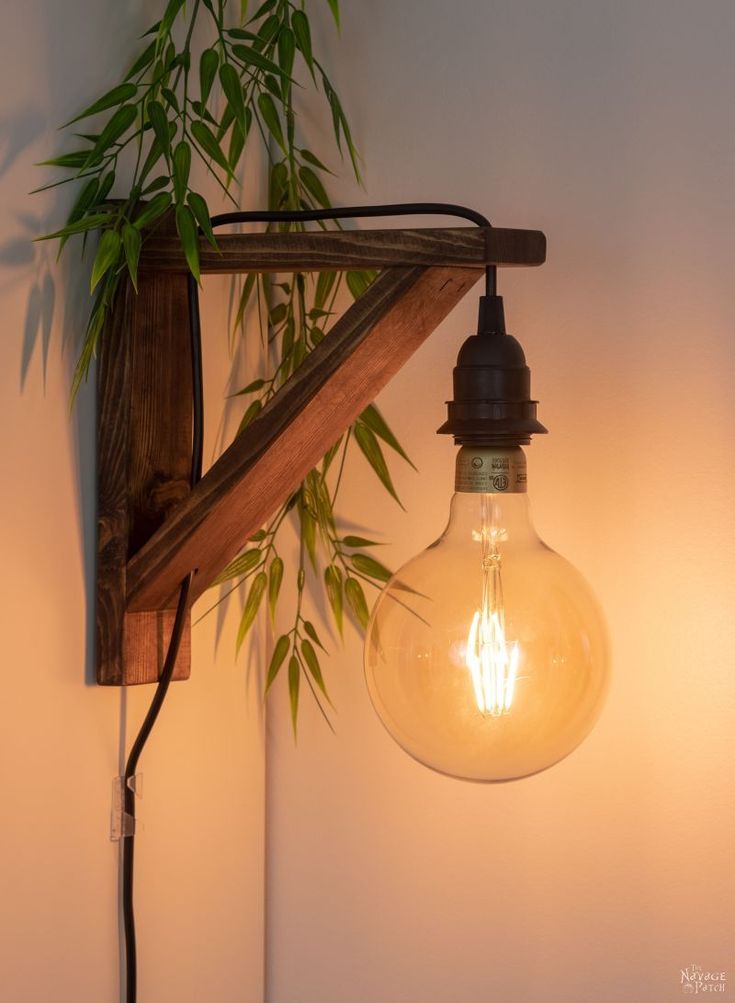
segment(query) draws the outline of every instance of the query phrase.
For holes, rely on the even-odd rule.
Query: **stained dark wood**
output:
[[[426,265],[466,267],[482,267],[487,264],[506,266],[532,266],[544,264],[546,254],[546,238],[540,231],[496,228],[461,227],[446,228],[321,231],[297,233],[258,233],[236,234],[218,233],[217,240],[221,253],[217,253],[203,238],[200,242],[201,273],[231,273],[257,271],[289,271],[366,269]],[[179,239],[158,230],[145,240],[141,258],[141,269],[185,272],[187,267]]]
[[[192,592],[197,597],[295,488],[309,471],[482,274],[481,268],[416,267],[387,269],[345,314],[258,417],[221,456],[185,500],[169,516],[161,527],[130,561],[127,570],[127,608],[138,611],[171,608],[179,581],[191,570],[197,569]]]
[[[125,602],[127,561],[163,522],[169,511],[188,495],[191,445],[191,381],[186,277],[178,274],[141,274],[137,297],[128,286],[123,287],[112,315],[111,327],[103,336],[98,371],[98,552],[96,629],[97,677],[100,684],[113,685],[154,682],[159,676],[175,612],[165,604],[147,613],[127,613]],[[190,631],[187,623],[174,675],[177,680],[189,677]]]

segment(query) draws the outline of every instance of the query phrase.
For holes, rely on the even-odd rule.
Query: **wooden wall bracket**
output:
[[[158,680],[172,624],[179,582],[193,570],[192,599],[198,597],[306,475],[479,278],[486,266],[541,265],[545,259],[545,237],[537,231],[474,227],[219,235],[220,256],[203,241],[200,247],[202,273],[378,268],[382,272],[364,295],[353,304],[252,423],[222,454],[192,491],[189,487],[192,406],[186,264],[175,235],[165,225],[145,241],[137,295],[127,285],[117,298],[101,348],[98,372],[98,543],[96,632],[97,680],[102,685],[127,685]],[[188,623],[173,678],[187,679],[190,669],[190,633]]]

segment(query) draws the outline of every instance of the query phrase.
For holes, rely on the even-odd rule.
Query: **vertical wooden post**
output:
[[[189,494],[192,422],[191,356],[189,338],[189,312],[186,274],[142,271],[137,296],[128,283],[121,287],[101,348],[98,370],[98,585],[96,620],[97,680],[102,685],[121,685],[157,681],[173,623],[174,610],[125,612],[126,563],[163,523],[168,513]],[[190,626],[188,622],[175,669],[174,679],[188,678],[190,667]]]

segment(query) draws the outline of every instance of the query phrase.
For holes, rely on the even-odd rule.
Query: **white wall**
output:
[[[125,715],[120,691],[93,686],[90,654],[94,529],[94,419],[91,387],[84,391],[73,418],[68,416],[68,388],[75,341],[82,332],[88,303],[75,248],[58,267],[52,245],[31,245],[30,239],[62,222],[68,195],[27,196],[46,176],[31,164],[57,152],[57,126],[120,76],[141,32],[161,12],[159,3],[112,0],[30,0],[6,7],[0,46],[0,369],[0,452],[3,468],[0,514],[3,544],[0,602],[2,633],[2,688],[0,738],[0,859],[0,995],[4,1003],[111,1003],[118,999],[117,846],[108,840],[111,782],[153,691],[146,686],[129,693]],[[258,1003],[262,998],[263,865],[263,766],[260,698],[246,687],[245,665],[233,663],[231,629],[225,625],[216,658],[214,618],[194,629],[193,680],[174,686],[143,759],[144,797],[139,809],[144,830],[136,846],[140,1002],[187,1003],[209,999]],[[215,282],[205,310],[208,388],[218,416],[228,362],[223,311],[212,304],[219,299]],[[217,421],[212,422],[206,456],[210,455]]]
[[[572,0],[344,1],[342,42],[325,33],[338,68],[335,74],[366,160],[370,201],[440,199],[470,204],[502,225],[540,227],[549,235],[548,265],[501,276],[509,324],[528,350],[542,419],[553,433],[529,447],[530,484],[539,531],[590,578],[606,610],[613,644],[614,678],[607,708],[592,737],[566,761],[538,777],[499,787],[468,785],[434,775],[411,761],[392,743],[369,706],[356,635],[334,648],[327,678],[338,710],[336,739],[305,705],[297,749],[291,739],[283,692],[278,692],[268,734],[268,1003],[426,1003],[666,1001],[680,997],[680,969],[692,963],[735,975],[733,944],[733,582],[735,302],[732,296],[735,159],[733,120],[735,9],[727,0],[593,3]],[[344,510],[385,534],[387,560],[396,566],[434,539],[446,521],[454,450],[432,433],[442,419],[455,352],[474,322],[475,302],[470,295],[382,395],[380,402],[422,473],[395,466],[406,515],[387,498],[359,457],[354,460]],[[341,192],[346,203],[362,196],[345,182]]]
[[[327,674],[338,713],[336,739],[304,700],[298,748],[293,745],[282,692],[277,692],[268,735],[268,1003],[428,1003],[665,1001],[679,996],[679,969],[691,963],[733,973],[732,781],[733,513],[733,304],[731,285],[735,9],[725,0],[616,3],[343,0],[343,38],[325,28],[324,40],[366,161],[369,200],[434,199],[466,202],[506,225],[542,227],[549,235],[549,262],[543,269],[502,275],[509,323],[527,350],[550,436],[529,448],[532,497],[540,532],[592,580],[607,612],[614,649],[614,679],[607,709],[592,737],[568,760],[542,776],[500,788],[464,785],[424,771],[391,743],[368,704],[356,635],[334,648]],[[66,196],[26,196],[40,175],[30,165],[54,149],[57,125],[118,74],[137,33],[159,10],[151,1],[29,0],[5,19],[0,62],[0,259],[3,572],[0,576],[2,643],[0,978],[3,1002],[117,1000],[116,849],[107,839],[110,780],[119,768],[122,718],[130,737],[151,690],[131,692],[123,715],[120,693],[88,684],[93,508],[93,394],[86,392],[71,422],[66,414],[71,345],[84,323],[85,297],[72,255],[59,267],[49,246],[29,248],[29,239],[63,218]],[[263,782],[258,703],[231,654],[232,630],[209,622],[195,631],[193,679],[174,689],[144,760],[143,834],[137,852],[141,1002],[262,999]],[[395,566],[427,544],[443,526],[451,487],[453,446],[435,437],[457,348],[475,320],[470,296],[384,392],[381,402],[422,473],[395,466],[407,514],[394,507],[356,457],[344,510],[392,539],[385,558]],[[206,349],[210,398],[226,385],[227,352],[214,334]],[[221,331],[223,286],[206,297],[205,328]],[[344,182],[343,201],[365,197]]]

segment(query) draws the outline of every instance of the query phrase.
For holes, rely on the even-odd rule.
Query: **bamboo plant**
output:
[[[360,183],[360,161],[342,103],[313,44],[310,22],[314,7],[323,8],[340,30],[339,0],[266,0],[252,13],[246,0],[167,0],[160,19],[142,36],[140,50],[123,79],[64,126],[74,137],[74,149],[43,163],[64,173],[42,189],[72,183],[77,193],[64,227],[41,239],[57,239],[60,251],[72,237],[98,237],[90,271],[92,307],[72,386],[72,397],[88,373],[104,331],[108,311],[125,276],[136,287],[140,249],[148,231],[165,213],[172,212],[190,271],[199,280],[199,232],[217,249],[205,195],[192,187],[192,162],[199,160],[227,200],[237,206],[243,179],[244,155],[253,143],[260,145],[268,170],[268,209],[330,208],[328,151],[318,156],[301,138],[298,109],[306,100],[326,104],[337,150]],[[213,584],[222,588],[218,603],[236,588],[246,590],[236,643],[239,651],[265,605],[274,623],[291,622],[290,629],[277,633],[265,681],[266,694],[286,665],[291,714],[295,731],[302,680],[327,720],[328,693],[321,665],[326,650],[310,612],[324,592],[339,635],[347,615],[362,630],[370,616],[365,587],[381,587],[391,573],[374,555],[375,540],[342,532],[336,509],[350,449],[355,444],[388,492],[398,501],[384,449],[409,460],[378,408],[371,404],[323,458],[284,505]],[[241,286],[234,331],[244,338],[250,316],[256,316],[265,347],[262,369],[236,394],[243,407],[238,433],[248,426],[329,330],[344,280],[352,297],[361,295],[375,276],[369,272],[279,275],[249,274]],[[283,532],[295,520],[299,536],[293,608],[283,612],[282,583],[290,571],[282,556]]]

